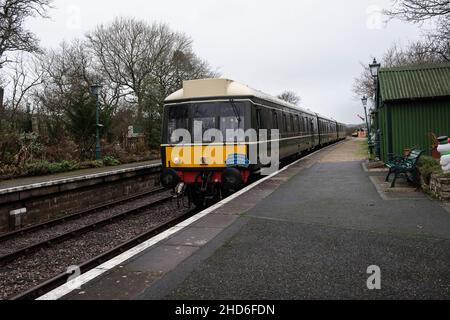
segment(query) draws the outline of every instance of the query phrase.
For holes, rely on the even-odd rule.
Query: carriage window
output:
[[[174,106],[169,108],[168,134],[168,140],[172,143],[178,143],[181,141],[175,141],[172,136],[175,130],[180,129],[189,129],[189,116],[188,107],[184,105],[180,105],[178,106]]]
[[[296,115],[295,126],[295,131],[296,133],[300,132],[300,122],[299,117],[300,116]]]

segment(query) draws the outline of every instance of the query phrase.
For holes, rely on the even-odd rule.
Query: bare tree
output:
[[[142,122],[144,113],[159,114],[165,96],[181,87],[182,80],[195,79],[214,75],[205,61],[201,61],[192,51],[192,40],[183,34],[174,32],[165,24],[150,24],[130,18],[118,18],[109,26],[100,26],[88,35],[90,45],[97,58],[103,76],[116,92],[116,96],[124,100],[126,104],[136,105],[136,118],[138,123]]]
[[[6,57],[6,53],[16,51],[35,52],[39,50],[39,42],[35,35],[31,31],[24,29],[24,23],[27,18],[40,16],[41,17],[46,17],[47,10],[51,7],[52,0],[0,0],[0,67],[10,60]]]
[[[450,61],[450,0],[394,0],[392,9],[385,11],[385,14],[391,18],[396,18],[405,21],[415,23],[421,23],[425,21],[430,21],[434,22],[434,28],[425,33],[425,41],[422,42],[421,49],[425,55],[438,55],[442,61]]]
[[[162,24],[157,24],[149,25],[131,18],[118,18],[110,25],[106,27],[101,25],[93,32],[88,35],[91,47],[100,63],[102,70],[108,81],[114,83],[121,92],[121,94],[128,99],[127,101],[137,105],[137,118],[141,120],[144,107],[145,93],[145,89],[153,72],[158,60],[169,45],[169,41],[172,35],[167,26]]]
[[[401,19],[402,20],[410,22],[420,22],[434,18],[443,17],[450,14],[450,0],[393,0],[393,8],[390,10],[386,10],[385,12],[388,16]]]
[[[420,41],[409,44],[407,47],[403,48],[396,44],[389,48],[384,55],[381,61],[382,67],[398,67],[445,62],[446,60],[443,54],[439,53],[432,46],[437,44],[430,41]],[[369,98],[373,98],[375,93],[373,79],[368,64],[361,64],[363,70],[360,76],[354,79],[353,91],[355,94],[355,98],[360,98],[365,95]]]
[[[72,94],[89,94],[90,86],[100,78],[99,74],[95,72],[95,67],[93,64],[93,56],[87,47],[86,41],[75,39],[72,42],[62,42],[58,48],[47,50],[42,56],[41,65],[45,73],[45,84],[38,96],[39,99],[45,108],[52,113],[65,113],[70,104]]]
[[[301,98],[295,92],[291,91],[286,91],[281,94],[277,96],[280,99],[295,105],[299,105],[301,102]]]
[[[33,54],[19,53],[15,58],[16,62],[6,67],[6,78],[8,82],[6,86],[7,92],[5,105],[10,112],[11,116],[14,116],[18,109],[24,106],[25,103],[29,103],[31,100],[35,91],[43,82],[44,71],[40,68],[39,61],[39,57]]]
[[[375,94],[375,92],[374,81],[369,69],[368,65],[364,64],[365,63],[360,63],[363,70],[360,76],[354,79],[353,90],[353,91],[355,95],[355,99],[360,99],[364,96],[368,97],[369,98],[373,98]]]
[[[202,60],[193,52],[192,45],[192,41],[185,34],[173,34],[165,51],[161,55],[152,74],[153,85],[147,86],[147,90],[152,90],[146,96],[149,100],[149,106],[153,107],[153,113],[152,118],[157,120],[161,113],[164,100],[168,95],[182,88],[182,84],[184,80],[189,80],[205,78],[211,78],[218,77],[219,73],[211,70],[210,66],[206,61]]]
[[[436,30],[429,32],[427,36],[427,40],[429,44],[429,51],[438,55],[445,61],[450,62],[450,14],[446,16],[439,19],[436,26]]]

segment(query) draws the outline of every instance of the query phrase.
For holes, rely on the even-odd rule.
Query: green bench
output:
[[[390,187],[394,189],[396,181],[398,177],[403,176],[409,181],[413,183],[415,181],[417,164],[420,158],[424,151],[417,149],[413,149],[408,156],[402,157],[396,157],[392,160],[387,162],[386,165],[389,169],[389,172],[386,178],[386,182],[389,182],[389,177],[390,179],[391,174],[395,174],[394,178]]]

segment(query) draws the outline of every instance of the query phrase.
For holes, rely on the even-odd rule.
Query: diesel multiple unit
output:
[[[334,120],[270,96],[237,82],[225,79],[208,79],[203,80],[184,81],[182,89],[169,96],[165,101],[164,115],[163,120],[161,153],[163,164],[161,179],[163,186],[187,194],[192,202],[199,206],[203,205],[210,199],[234,192],[246,184],[252,175],[257,175],[268,164],[261,159],[260,154],[277,155],[277,161],[297,156],[320,147],[345,139],[347,126]],[[232,131],[241,134],[231,135]],[[252,131],[258,133],[251,136]],[[269,150],[275,146],[277,150]]]

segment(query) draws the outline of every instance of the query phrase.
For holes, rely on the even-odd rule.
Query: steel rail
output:
[[[139,213],[154,206],[167,202],[175,198],[171,195],[147,204],[142,205],[122,212],[113,216],[94,222],[82,227],[64,233],[54,237],[28,246],[2,256],[0,256],[0,265],[3,265],[22,256],[35,252],[40,249],[53,246],[55,244],[63,242],[70,239],[76,238],[91,231],[94,231],[114,222],[125,218],[130,215]]]
[[[178,217],[174,218],[155,227],[120,245],[85,262],[79,266],[82,274],[121,254],[122,253],[136,246],[182,222],[198,213],[198,209],[194,209]],[[33,300],[47,293],[68,281],[72,274],[64,272],[24,292],[10,298],[8,300]]]
[[[92,214],[98,211],[110,208],[111,206],[115,206],[138,199],[142,197],[148,196],[159,193],[163,192],[168,189],[159,188],[154,190],[143,192],[129,197],[123,198],[109,202],[89,207],[85,209],[74,212],[68,215],[24,228],[1,235],[0,236],[0,243],[11,239],[20,236],[25,235],[29,233],[34,231],[46,229],[63,223],[69,221],[81,218],[88,215]]]

